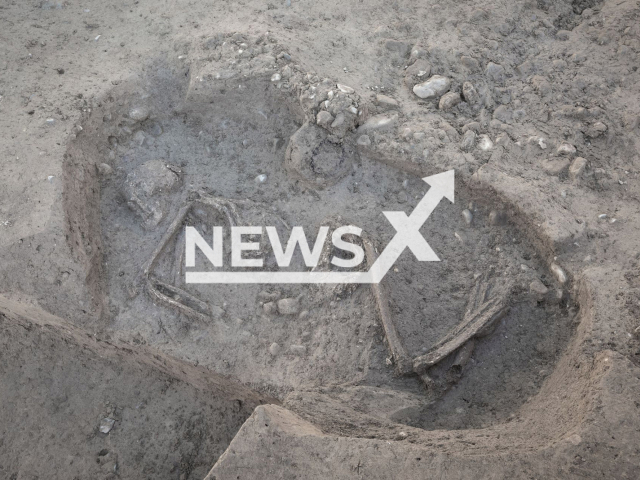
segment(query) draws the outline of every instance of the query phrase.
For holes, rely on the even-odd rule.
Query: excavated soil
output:
[[[493,4],[311,4],[301,0],[278,5],[245,2],[241,6],[151,5],[143,1],[124,6],[46,2],[1,7],[0,20],[16,38],[0,61],[0,111],[22,115],[15,125],[3,120],[6,188],[0,195],[0,477],[9,479],[58,478],[308,478],[387,477],[398,472],[415,479],[427,468],[452,478],[470,478],[470,472],[520,478],[631,478],[636,465],[638,351],[638,142],[637,61],[640,50],[637,5],[627,2],[515,2],[496,11]],[[311,244],[320,228],[354,225],[379,254],[397,232],[382,212],[412,212],[432,187],[423,178],[450,170],[455,171],[455,202],[443,197],[420,231],[441,261],[422,262],[407,248],[381,282],[384,310],[371,284],[187,284],[187,271],[230,271],[230,225],[275,226],[283,245],[294,226],[302,226]],[[404,367],[387,329],[391,321],[409,360],[433,353],[473,312],[474,291],[485,286],[506,312],[429,368]],[[199,250],[193,268],[185,264],[185,228],[189,225],[210,242],[214,227],[224,227],[224,266],[215,268]],[[267,235],[254,235],[264,267],[243,269],[246,274],[280,270]],[[328,261],[340,253],[326,244],[313,271],[346,271]],[[298,248],[285,272],[311,271]]]

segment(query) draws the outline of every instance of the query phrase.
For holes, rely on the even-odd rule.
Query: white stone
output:
[[[352,88],[348,86],[341,84],[338,83],[336,86],[341,92],[346,94],[350,94],[354,93],[355,90]]]
[[[413,91],[419,98],[426,99],[438,98],[448,91],[451,85],[451,80],[446,77],[438,75],[434,75],[425,82],[418,84],[413,87]]]

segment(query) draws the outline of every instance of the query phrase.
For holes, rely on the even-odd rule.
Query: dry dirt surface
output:
[[[98,1],[4,0],[0,12],[0,480],[71,479],[311,479],[640,478],[640,2],[628,0],[539,0],[439,2],[361,0],[348,2],[298,0],[218,2],[172,0]],[[216,226],[273,226],[284,244],[293,226],[303,226],[311,242],[323,226],[330,235],[344,224],[360,226],[363,235],[344,237],[364,251],[360,272],[372,264],[397,232],[384,211],[411,214],[444,171],[455,177],[455,195],[443,197],[419,231],[441,261],[422,262],[407,248],[379,284],[190,284],[185,274],[212,268],[200,249],[191,267],[185,253],[186,225],[210,239]],[[341,272],[331,260],[352,258],[328,242],[320,247],[315,267],[297,249],[285,271]],[[277,251],[266,235],[255,235],[262,266],[244,268],[246,275],[280,270]],[[227,272],[232,254],[226,236],[222,256]]]

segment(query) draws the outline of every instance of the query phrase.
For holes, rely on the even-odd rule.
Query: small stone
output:
[[[133,142],[139,146],[142,146],[144,143],[146,138],[145,134],[141,131],[137,131],[134,135],[132,139]]]
[[[463,96],[466,102],[471,105],[476,105],[480,103],[480,97],[477,91],[471,82],[464,82],[462,89]]]
[[[410,66],[405,70],[405,83],[409,88],[413,88],[414,85],[430,75],[431,69],[431,65],[427,60],[423,59],[418,59]]]
[[[341,127],[345,122],[345,117],[344,113],[340,112],[336,116],[335,120],[331,123],[331,128],[335,129]]]
[[[505,71],[503,66],[494,63],[490,61],[485,70],[485,76],[491,81],[497,84],[503,84],[505,80]]]
[[[587,137],[592,138],[596,138],[600,136],[606,132],[607,130],[607,126],[602,122],[598,121],[591,126],[586,129],[585,133]]]
[[[435,75],[425,82],[418,84],[413,87],[413,91],[419,98],[426,99],[438,98],[448,91],[451,85],[451,80],[445,76]]]
[[[481,126],[479,122],[470,122],[466,124],[462,127],[462,132],[466,134],[466,131],[470,130],[476,133],[480,130]]]
[[[280,353],[281,348],[279,344],[274,342],[270,345],[268,350],[269,350],[270,355],[275,357],[276,356]]]
[[[546,78],[539,75],[532,76],[531,82],[534,88],[540,95],[545,96],[552,92],[552,88],[550,82]]]
[[[99,430],[101,433],[108,434],[112,429],[115,423],[115,420],[111,418],[106,417],[102,419],[100,423]]]
[[[271,77],[271,82],[279,82],[281,79],[282,78],[280,73],[274,73]]]
[[[572,181],[578,180],[582,175],[585,169],[587,164],[587,160],[582,157],[576,157],[569,168],[569,176]]]
[[[479,136],[480,139],[478,143],[478,148],[483,151],[487,151],[493,149],[494,145],[492,141],[488,135],[484,134]]]
[[[266,182],[268,177],[267,176],[266,174],[260,174],[255,177],[255,182],[261,184],[265,183]]]
[[[396,440],[403,440],[407,438],[408,436],[409,435],[405,432],[401,431],[396,436]]]
[[[285,315],[297,315],[300,311],[300,305],[298,299],[294,298],[285,298],[277,301],[277,307],[280,314]]]
[[[377,94],[376,97],[376,101],[378,105],[384,109],[394,109],[398,108],[399,104],[398,104],[397,100],[394,99],[388,96],[381,94]]]
[[[323,110],[324,111],[321,111],[317,114],[316,121],[318,125],[324,128],[329,128],[333,122],[334,121],[334,117],[327,111]]]
[[[467,130],[464,134],[462,140],[460,144],[461,149],[466,152],[470,152],[474,148],[476,140],[476,133],[472,130]]]
[[[546,173],[553,176],[558,176],[564,173],[569,167],[570,161],[566,158],[549,158],[542,161],[542,167]]]
[[[439,109],[446,111],[451,109],[457,105],[461,102],[461,98],[459,93],[455,92],[449,92],[442,96],[439,102]]]
[[[395,126],[397,122],[398,118],[397,114],[391,116],[385,115],[376,115],[371,117],[363,124],[358,128],[358,133],[367,133],[375,131],[380,131],[389,129]]]
[[[411,52],[412,45],[406,42],[394,40],[388,40],[385,42],[385,46],[388,51],[397,53],[401,58],[407,58]]]
[[[289,349],[292,354],[295,355],[300,356],[304,356],[306,353],[306,347],[302,345],[290,345]]]
[[[150,113],[149,109],[145,107],[141,106],[137,106],[130,109],[128,114],[129,118],[138,122],[141,122],[145,120],[149,117]]]
[[[565,284],[567,280],[567,276],[563,269],[558,265],[555,263],[550,264],[550,269],[553,274],[557,280],[560,284]]]
[[[113,172],[113,168],[109,165],[105,163],[100,163],[97,168],[98,168],[98,173],[102,176],[107,176],[112,174]]]
[[[542,301],[548,292],[548,289],[538,278],[530,283],[529,289],[531,294],[536,301]]]
[[[506,223],[506,216],[504,212],[495,210],[492,210],[489,215],[489,221],[490,225],[494,226],[498,226],[503,225]]]
[[[513,120],[513,111],[504,105],[500,105],[500,106],[496,108],[493,114],[493,118],[507,124],[511,124]]]
[[[268,314],[274,314],[278,311],[277,306],[275,302],[271,301],[272,302],[267,302],[263,304],[263,311]]]
[[[364,147],[371,145],[371,141],[369,136],[367,135],[363,135],[359,136],[356,143],[361,146],[366,146]]]
[[[471,57],[467,56],[462,56],[460,59],[460,63],[467,69],[471,71],[475,71],[479,70],[480,67],[479,62],[475,59]]]
[[[335,85],[341,92],[347,94],[351,94],[355,92],[356,91],[352,88],[343,84],[339,84],[339,83]]]
[[[473,219],[473,215],[471,211],[467,209],[466,209],[462,211],[462,214],[466,224],[469,225],[471,224]]]
[[[573,156],[576,152],[576,148],[572,145],[568,143],[562,143],[557,149],[557,153],[558,155],[569,156]]]

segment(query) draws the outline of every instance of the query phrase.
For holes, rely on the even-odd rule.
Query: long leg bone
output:
[[[372,289],[380,315],[388,346],[395,363],[396,371],[401,375],[411,374],[413,369],[410,357],[404,347],[390,313],[388,299],[382,284],[372,283]],[[377,257],[374,247],[369,241],[364,240],[365,251],[369,268],[375,261]]]
[[[413,368],[418,375],[425,373],[427,369],[436,364],[474,338],[482,336],[496,325],[498,321],[504,317],[510,308],[508,302],[511,284],[506,285],[491,292],[489,283],[485,278],[477,282],[472,292],[467,311],[461,323],[447,334],[430,352],[414,359]],[[489,293],[494,293],[488,298]]]

